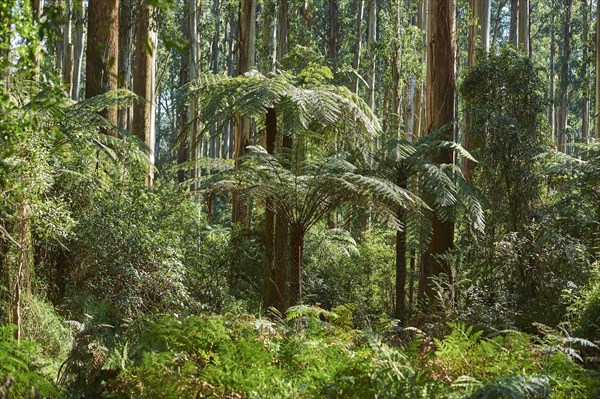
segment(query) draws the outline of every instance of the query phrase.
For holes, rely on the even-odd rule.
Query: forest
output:
[[[585,0],[0,0],[0,398],[469,398],[600,398],[600,2]]]

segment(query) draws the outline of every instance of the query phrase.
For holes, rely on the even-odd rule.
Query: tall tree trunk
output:
[[[73,81],[73,59],[74,45],[72,35],[72,30],[73,0],[66,0],[65,5],[65,11],[64,16],[65,20],[63,32],[63,46],[64,50],[63,67],[63,81],[69,93],[71,92]]]
[[[188,139],[188,107],[184,102],[180,102],[178,108],[178,117],[179,139],[177,154],[177,163],[180,165],[184,163],[188,160],[188,150],[189,152]],[[179,75],[179,87],[182,87],[189,83],[189,69],[190,65],[189,58],[190,51],[187,49],[181,53],[181,57]],[[180,23],[184,38],[191,42],[189,26],[189,15],[188,17],[189,7],[185,7],[184,15]],[[186,178],[186,170],[180,167],[178,170],[178,174],[177,178],[179,183],[183,183]]]
[[[364,0],[358,0],[357,3],[358,7],[357,11],[356,28],[356,35],[354,49],[353,69],[355,70],[358,75],[359,71],[362,42],[362,26],[364,11]],[[358,76],[355,76],[353,79],[352,91],[358,94],[359,80]]]
[[[288,221],[283,213],[280,212],[274,216],[275,220],[274,233],[274,248],[273,263],[275,286],[275,306],[279,309],[284,309],[286,305],[287,261],[286,255],[288,246]],[[278,31],[277,60],[281,59],[288,53],[288,7],[287,0],[278,0],[277,27]],[[289,136],[285,136],[280,132],[276,132],[276,149],[279,145],[278,151],[292,148],[292,138]]]
[[[510,24],[509,33],[509,41],[515,48],[518,47],[518,42],[519,36],[518,38],[519,24],[519,0],[510,0],[510,4],[511,4],[510,8],[511,12]]]
[[[256,32],[256,0],[240,0],[239,19],[238,38],[237,61],[237,75],[242,75],[249,71],[255,64]],[[250,117],[240,116],[236,118],[234,129],[234,156],[237,167],[241,164],[240,157],[246,153],[246,148],[250,143],[251,125],[251,121]],[[234,194],[233,199],[232,222],[247,224],[248,205],[242,202],[238,196]]]
[[[132,89],[132,62],[134,27],[134,11],[132,1],[123,1],[120,3],[119,18],[119,87],[130,90]],[[133,128],[131,127],[132,112],[130,107],[123,107],[118,110],[118,121],[119,128],[128,130]]]
[[[530,53],[530,36],[529,20],[530,22],[529,13],[529,0],[519,0],[519,6],[518,29],[518,45],[521,51],[528,57]]]
[[[119,0],[89,0],[88,7],[88,35],[86,57],[86,99],[118,88],[117,87],[118,61],[118,43],[119,23],[118,18]],[[110,108],[104,114],[110,122],[116,125],[118,121],[116,108]]]
[[[335,70],[337,68],[338,60],[338,22],[339,0],[329,0],[328,22],[327,41],[327,55],[332,64]]]
[[[406,321],[406,279],[407,275],[406,264],[406,228],[402,230],[398,229],[396,232],[395,265],[396,270],[395,293],[395,317],[403,322]],[[397,173],[397,180],[396,184],[400,187],[406,189],[407,185],[407,179],[400,169]],[[406,225],[405,221],[406,217],[404,209],[400,208],[397,213],[398,220],[402,221],[403,224]]]
[[[550,99],[548,111],[548,117],[550,128],[552,141],[556,140],[556,133],[555,100],[555,17],[553,12],[551,18],[551,29],[550,52],[550,91],[549,95]]]
[[[595,91],[595,135],[596,139],[600,139],[600,7],[597,7],[596,24],[595,55],[595,70],[596,74]]]
[[[369,93],[367,97],[367,104],[373,109],[375,102],[375,84],[376,62],[374,48],[374,44],[376,39],[377,23],[377,0],[370,0],[368,19],[367,44],[367,48],[370,55],[371,63],[371,69],[367,79]]]
[[[582,127],[581,134],[583,143],[588,143],[589,131],[589,92],[588,67],[589,29],[589,15],[590,5],[588,4],[588,0],[582,0],[583,33],[582,42],[583,49],[581,71],[581,79],[583,87],[582,94]]]
[[[188,28],[190,43],[188,46],[189,78],[191,82],[199,77],[201,69],[201,46],[200,33],[198,29],[198,25],[202,11],[200,0],[188,0],[187,8],[188,12]],[[202,156],[202,139],[199,133],[199,114],[198,105],[196,100],[191,100],[189,107],[190,143],[190,157],[193,162]],[[191,170],[191,175],[193,182],[191,187],[192,191],[197,191],[200,174],[200,169],[194,165]]]
[[[564,39],[561,58],[561,74],[560,97],[560,111],[558,117],[558,127],[557,125],[558,134],[557,147],[559,151],[566,152],[567,135],[566,133],[567,127],[569,88],[570,49],[571,27],[571,16],[572,0],[564,0],[565,10],[564,33]]]
[[[415,117],[414,126],[415,138],[418,139],[422,134],[422,130],[424,123],[422,115],[424,108],[422,104],[423,100],[423,79],[419,76],[416,82],[414,101],[414,113]],[[418,0],[416,26],[423,31],[420,42],[418,57],[421,64],[425,58],[423,54],[426,48],[425,39],[425,28],[426,30],[425,21],[425,12],[426,0]]]
[[[429,27],[430,33],[427,64],[427,122],[429,134],[444,126],[449,125],[445,133],[445,140],[454,141],[455,82],[455,61],[454,40],[455,18],[454,2],[450,0],[430,0],[429,9],[430,22]],[[452,222],[440,220],[435,214],[432,218],[432,237],[429,250],[430,269],[429,279],[445,274],[449,277],[451,287],[453,285],[452,276],[449,264],[438,257],[453,247],[454,233],[454,226]],[[432,159],[437,163],[453,164],[453,152],[449,150],[441,150]],[[430,299],[433,299],[432,291],[433,287],[432,281],[428,281],[426,292]]]
[[[76,37],[75,39],[74,56],[73,79],[71,94],[71,98],[76,101],[78,101],[80,97],[80,86],[82,71],[84,47],[85,36],[84,35],[84,25],[85,17],[84,0],[74,0],[74,11],[76,19],[75,24],[75,33]]]
[[[30,46],[32,53],[32,60],[34,72],[35,77],[39,76],[41,64],[41,47],[38,39],[36,39],[34,44]],[[39,25],[43,12],[44,6],[44,0],[31,0],[32,21],[34,25]]]
[[[219,57],[220,53],[219,48],[220,30],[221,26],[221,4],[220,0],[214,0],[214,4],[213,11],[215,22],[215,31],[211,47],[212,47],[212,68],[213,74],[217,74],[219,71]]]
[[[146,176],[146,183],[149,188],[152,188],[154,175],[153,171],[154,159],[155,133],[153,119],[153,115],[155,99],[155,77],[156,49],[157,44],[156,37],[156,32],[152,27],[152,23],[154,8],[145,2],[141,4],[137,13],[136,26],[135,71],[133,85],[134,92],[146,101],[134,105],[133,124],[133,130],[137,137],[146,144],[148,154],[151,164]]]
[[[290,228],[290,306],[298,305],[302,298],[302,263],[304,244],[304,235],[305,233],[303,227],[297,223],[293,223],[289,226]]]

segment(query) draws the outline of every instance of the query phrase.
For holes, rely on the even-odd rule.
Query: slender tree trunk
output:
[[[416,82],[414,100],[414,135],[417,140],[422,134],[423,121],[422,117],[423,105],[422,107],[423,91],[423,79],[419,76]],[[424,22],[425,16],[425,0],[419,0],[417,6],[417,13],[416,26],[424,32],[425,28]],[[424,60],[423,53],[426,47],[426,43],[422,43],[419,47],[418,59],[421,64]],[[423,34],[423,38],[422,42],[424,42],[425,35]]]
[[[188,28],[190,43],[188,47],[189,77],[190,81],[193,81],[199,77],[201,69],[201,41],[198,25],[202,11],[200,0],[188,0]],[[199,133],[199,114],[197,100],[191,100],[189,107],[189,113],[188,113],[190,129],[190,157],[193,162],[202,156],[202,139]],[[193,182],[191,188],[194,192],[198,190],[198,182],[200,175],[199,167],[195,166],[191,170],[191,175]]]
[[[530,53],[530,36],[529,20],[530,22],[529,13],[529,0],[519,0],[519,6],[518,29],[518,45],[521,51],[528,57]]]
[[[338,60],[338,22],[339,0],[329,0],[328,24],[327,47],[327,55],[333,66],[335,70],[337,68]]]
[[[583,49],[581,71],[581,79],[583,87],[582,94],[582,127],[581,134],[583,143],[588,143],[589,131],[589,95],[588,66],[589,28],[589,15],[590,5],[588,4],[588,0],[582,0],[583,32],[582,42]]]
[[[180,101],[178,109],[178,113],[179,141],[177,153],[177,163],[180,165],[184,163],[188,160],[188,151],[189,153],[188,138],[188,108],[186,104]],[[179,74],[179,87],[182,87],[189,83],[189,69],[190,65],[189,58],[190,51],[187,49],[181,53],[181,60]],[[189,18],[189,7],[185,7],[185,12],[180,24],[185,39],[190,41]],[[178,182],[183,183],[186,178],[186,170],[180,167],[178,170]]]
[[[501,19],[502,11],[506,4],[507,4],[508,0],[501,0],[501,1],[498,5],[495,16],[494,21],[494,27],[492,31],[493,32],[490,44],[490,47],[495,47],[501,25]]]
[[[430,32],[427,65],[427,122],[429,134],[441,127],[449,125],[445,133],[445,139],[454,141],[455,84],[455,62],[454,39],[455,17],[454,2],[450,0],[430,0],[429,10],[430,22],[429,28]],[[440,220],[435,214],[432,219],[432,237],[429,250],[430,270],[429,278],[438,277],[444,273],[449,279],[450,285],[453,285],[452,275],[449,264],[437,256],[445,253],[453,246],[454,234],[454,223]],[[453,154],[451,150],[442,150],[433,156],[435,163],[453,164]],[[433,299],[432,291],[433,285],[429,280],[426,291],[430,299]]]
[[[65,19],[63,35],[64,58],[63,61],[63,81],[69,93],[71,92],[73,81],[73,59],[74,45],[72,35],[72,30],[73,0],[66,0],[65,7]]]
[[[561,71],[560,102],[560,110],[558,118],[558,136],[557,147],[559,151],[566,152],[567,135],[566,133],[567,127],[569,88],[570,47],[571,27],[571,14],[572,0],[564,0],[565,8],[564,39],[561,58],[562,62]]]
[[[240,0],[239,19],[237,59],[238,60],[237,69],[237,75],[242,75],[250,70],[255,64],[256,32],[256,0]],[[240,116],[236,118],[234,129],[234,156],[237,167],[241,164],[240,157],[246,153],[246,147],[250,144],[251,124],[251,119],[244,116]],[[233,195],[233,199],[232,222],[247,224],[248,206],[241,201],[237,195]]]
[[[118,37],[119,29],[118,20],[119,0],[89,0],[88,11],[88,31],[86,73],[86,98],[90,98],[117,88],[118,60]],[[110,122],[116,125],[118,121],[116,108],[110,108],[104,114]]]
[[[402,230],[396,230],[396,236],[395,261],[396,271],[395,294],[396,298],[395,305],[395,317],[403,322],[406,321],[406,282],[407,278],[406,261],[406,232],[405,228]],[[400,187],[406,189],[407,185],[407,177],[399,170],[397,174],[397,180],[396,184]],[[400,220],[405,226],[405,210],[400,208],[397,213],[398,220]]]
[[[219,48],[220,30],[221,26],[221,4],[220,0],[214,0],[214,6],[213,11],[215,22],[215,32],[213,37],[212,46],[212,68],[213,74],[217,74],[219,71],[219,57],[220,53]]]
[[[84,44],[84,25],[85,17],[84,0],[74,0],[74,7],[76,19],[75,24],[75,31],[76,39],[75,37],[74,57],[73,78],[73,82],[71,94],[71,98],[76,101],[78,101],[80,97],[80,86],[83,62]]]
[[[134,13],[132,1],[121,1],[120,5],[119,16],[119,87],[130,90],[132,89],[132,57],[133,49],[134,21],[133,17]],[[132,129],[131,122],[132,110],[128,107],[118,109],[119,128],[128,130]],[[137,13],[141,13],[140,9]]]
[[[136,24],[135,72],[133,86],[134,92],[139,96],[145,100],[144,103],[134,104],[133,131],[146,145],[151,165],[146,176],[146,184],[150,189],[153,184],[153,172],[154,156],[155,134],[153,119],[154,104],[156,48],[156,33],[152,27],[152,23],[154,8],[145,2],[141,6],[137,13]]]
[[[510,26],[509,35],[509,41],[515,48],[518,47],[518,42],[519,36],[518,38],[519,26],[519,0],[510,0],[511,8],[510,6],[511,12]]]
[[[353,69],[358,73],[359,68],[360,64],[360,60],[362,44],[362,26],[364,11],[364,0],[358,0],[358,6],[356,24],[356,37],[355,41],[354,50]],[[353,79],[352,91],[358,94],[359,80],[358,76],[355,76]]]
[[[299,304],[302,298],[302,263],[304,244],[304,235],[305,233],[302,226],[296,223],[293,223],[289,226],[290,230],[290,304],[291,306]]]
[[[32,60],[34,72],[34,76],[37,77],[39,76],[41,64],[41,47],[38,39],[36,39],[34,44],[31,46],[32,56]],[[34,25],[39,25],[43,12],[44,4],[44,0],[31,0],[32,20]]]
[[[371,60],[371,70],[367,79],[369,93],[367,97],[367,104],[373,109],[375,102],[375,84],[376,62],[374,48],[374,44],[376,39],[377,23],[377,0],[370,0],[368,18],[367,47]]]
[[[553,141],[556,140],[556,122],[555,111],[555,18],[554,13],[552,13],[551,20],[551,30],[550,53],[550,95],[549,93],[550,100],[548,112],[548,117],[551,133],[551,137]]]
[[[596,25],[595,54],[595,70],[596,74],[595,91],[595,135],[596,139],[600,139],[600,7],[597,7]]]

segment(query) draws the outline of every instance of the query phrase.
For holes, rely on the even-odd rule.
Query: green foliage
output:
[[[47,375],[44,375],[41,370],[47,361],[43,355],[40,345],[29,341],[22,341],[19,343],[13,338],[15,330],[13,326],[0,326],[0,385],[0,395],[7,394],[6,385],[8,385],[8,393],[9,397],[26,397],[59,398],[63,396],[60,391]]]

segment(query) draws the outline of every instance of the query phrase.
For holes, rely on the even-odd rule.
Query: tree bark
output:
[[[76,39],[75,37],[74,57],[73,78],[73,82],[71,94],[71,98],[76,101],[78,101],[80,97],[80,85],[83,61],[84,45],[85,38],[84,37],[84,30],[85,12],[83,0],[74,0],[74,8],[76,17],[75,26],[75,31]]]
[[[455,82],[455,62],[454,37],[455,17],[454,2],[450,0],[430,0],[429,7],[430,29],[427,65],[427,122],[429,134],[444,126],[449,125],[445,133],[445,140],[454,141]],[[440,220],[435,214],[432,218],[432,237],[429,249],[430,270],[426,292],[430,299],[433,299],[431,278],[446,274],[450,280],[450,284],[453,285],[451,269],[448,263],[438,257],[448,251],[453,246],[454,234],[454,223]],[[435,163],[453,164],[453,152],[449,150],[442,150],[432,156]]]
[[[332,64],[334,69],[338,68],[337,67],[338,61],[338,17],[339,5],[338,0],[329,0],[328,22],[327,41],[327,55]]]
[[[406,282],[407,278],[406,261],[406,232],[405,228],[401,230],[399,228],[396,232],[395,264],[396,268],[395,295],[395,317],[403,322],[406,322]],[[399,170],[397,174],[397,180],[396,184],[400,187],[406,189],[407,185],[407,177]],[[400,208],[397,213],[398,220],[402,221],[405,226],[405,210]]]
[[[198,29],[198,25],[202,11],[201,4],[198,0],[188,0],[187,8],[188,12],[188,28],[190,43],[188,46],[189,78],[191,82],[199,77],[201,69],[201,46],[200,33]],[[188,112],[190,131],[190,157],[193,162],[202,156],[202,139],[199,135],[199,115],[197,101],[192,99],[189,106],[189,114]],[[191,175],[193,182],[191,188],[194,192],[198,190],[198,182],[200,175],[200,171],[198,167],[194,166],[191,170]]]
[[[558,117],[557,136],[558,134],[557,147],[558,151],[566,152],[567,134],[567,122],[569,103],[568,105],[569,93],[570,41],[571,33],[571,16],[572,0],[564,0],[565,9],[564,38],[561,58],[562,62],[561,73],[560,98],[560,111]]]
[[[179,143],[177,153],[177,163],[180,165],[184,163],[188,160],[188,153],[189,149],[188,142],[188,106],[183,102],[181,102],[178,107],[178,115]],[[187,49],[181,53],[181,60],[179,74],[179,87],[182,87],[189,83],[189,69],[190,65],[189,60],[189,49]],[[188,18],[189,7],[185,7],[184,15],[180,23],[184,38],[191,42],[189,27]],[[177,178],[179,183],[183,183],[186,178],[186,172],[181,166],[178,170]]]
[[[556,134],[555,101],[555,23],[555,17],[552,13],[551,20],[551,29],[550,52],[550,91],[549,95],[550,99],[549,103],[548,116],[552,141],[556,140]]]
[[[518,45],[520,50],[528,57],[530,53],[530,40],[529,33],[530,35],[529,22],[529,0],[519,0],[518,32]]]
[[[154,8],[145,2],[141,6],[137,13],[136,24],[135,72],[133,85],[134,93],[146,100],[142,103],[138,103],[134,105],[133,121],[133,130],[135,135],[146,144],[146,148],[151,164],[146,175],[146,183],[149,188],[153,186],[154,171],[153,173],[155,142],[155,135],[153,114],[155,110],[155,78],[156,48],[157,44],[156,33],[152,26]]]
[[[89,0],[88,7],[88,35],[86,55],[87,59],[86,66],[86,99],[109,91],[117,89],[118,61],[118,43],[119,23],[118,18],[119,0]],[[111,108],[103,113],[112,124],[117,125],[118,117],[116,108]]]
[[[367,44],[367,48],[371,59],[371,70],[367,77],[368,89],[367,104],[373,109],[375,102],[375,84],[376,62],[374,49],[373,47],[376,39],[377,23],[377,0],[370,0],[368,19]]]
[[[519,24],[519,0],[510,0],[511,8],[510,6],[511,13],[509,33],[509,43],[513,45],[516,49],[518,46],[518,42],[519,36],[518,38]]]
[[[242,75],[249,71],[255,64],[256,32],[256,0],[240,0],[239,19],[238,38],[237,61],[237,75]],[[238,168],[241,163],[240,157],[246,153],[246,147],[250,144],[251,124],[251,118],[243,116],[238,116],[235,121],[234,132],[234,154],[235,162]],[[237,223],[247,224],[248,205],[242,202],[238,196],[234,194],[233,199],[232,222]]]
[[[589,95],[588,66],[589,28],[589,15],[590,5],[588,4],[588,0],[582,0],[583,35],[582,39],[583,43],[582,42],[583,49],[581,71],[581,79],[583,88],[582,93],[582,125],[581,134],[583,143],[587,144],[589,135]]]
[[[73,82],[73,59],[74,45],[72,37],[72,26],[73,4],[73,0],[66,0],[65,7],[65,13],[64,17],[65,19],[63,31],[63,46],[64,50],[63,57],[63,81],[67,89],[67,93],[71,93],[71,90]]]
[[[364,0],[358,0],[358,4],[356,24],[356,35],[354,49],[353,68],[358,75],[359,71],[362,43],[362,26],[364,11]],[[359,80],[358,76],[355,76],[353,79],[352,91],[358,95]]]
[[[32,53],[33,73],[35,78],[39,77],[41,64],[41,48],[38,37],[36,38],[34,43],[31,46]],[[39,25],[43,12],[44,4],[44,0],[31,0],[32,21],[34,25]]]
[[[124,1],[120,2],[119,17],[119,87],[130,90],[132,89],[132,59],[133,51],[134,21],[133,14],[134,16],[133,4],[129,1]],[[125,107],[118,110],[118,122],[119,128],[127,130],[132,129],[132,112],[131,107]]]
[[[290,230],[290,305],[293,306],[299,304],[302,298],[302,263],[304,244],[304,231],[302,226],[296,223],[294,223],[289,226]]]
[[[600,7],[597,7],[596,24],[596,28],[595,51],[596,51],[595,58],[595,69],[596,73],[595,92],[595,110],[596,114],[595,119],[595,135],[596,139],[600,139]]]

